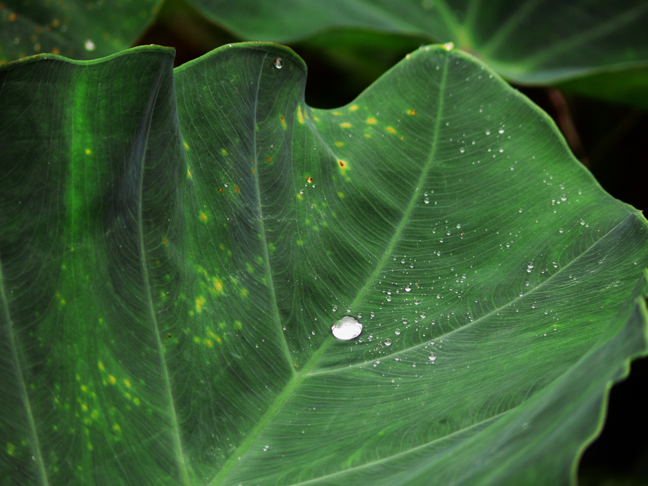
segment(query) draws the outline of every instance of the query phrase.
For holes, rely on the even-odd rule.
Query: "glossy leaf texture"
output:
[[[224,47],[172,71],[172,52],[158,47],[139,48],[95,62],[73,62],[52,55],[0,67],[0,164],[1,362],[0,476],[20,484],[327,484],[462,484],[568,484],[573,478],[579,453],[600,429],[608,387],[627,373],[629,359],[646,353],[648,225],[640,212],[610,197],[572,156],[550,119],[471,55],[434,45],[409,55],[349,105],[336,110],[314,110],[304,103],[306,65],[291,50],[277,45],[248,43]],[[348,342],[334,339],[330,327],[346,314],[363,323],[362,335]]]
[[[125,49],[131,46],[153,20],[162,4],[162,0],[122,0],[105,2],[101,0],[87,2],[76,0],[34,0],[30,1],[14,0],[3,0],[0,4],[0,64],[24,57],[45,53],[53,53],[80,60],[100,58]]]

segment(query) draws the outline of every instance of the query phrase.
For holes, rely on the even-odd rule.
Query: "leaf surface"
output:
[[[550,119],[471,56],[435,45],[418,50],[391,70],[350,105],[334,110],[314,110],[304,103],[306,65],[290,50],[276,45],[248,43],[224,47],[172,71],[171,51],[155,47],[139,48],[98,61],[73,62],[52,55],[0,67],[0,204],[1,321],[3,334],[0,367],[2,403],[0,475],[22,484],[452,484],[569,484],[580,451],[599,429],[610,383],[626,375],[628,359],[645,353],[648,224],[638,211],[608,196],[570,153]],[[344,315],[353,315],[365,326],[358,339],[342,342],[331,335],[331,326]]]

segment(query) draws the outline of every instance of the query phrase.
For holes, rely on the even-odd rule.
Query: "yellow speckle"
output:
[[[82,406],[81,406],[83,411],[86,412],[88,411],[88,407],[87,404],[82,404]]]
[[[131,397],[130,393],[126,392],[125,394],[124,392],[124,397],[128,400],[132,399],[131,398]]]
[[[7,453],[12,456],[14,455],[15,451],[15,446],[11,443],[7,443]]]
[[[253,267],[248,263],[246,263],[246,267],[248,272],[251,273],[255,272],[254,271]]]
[[[297,119],[300,124],[304,124],[305,122],[302,112],[301,107],[301,105],[298,105],[297,110]]]
[[[417,114],[416,110],[410,109],[406,111],[406,114],[412,116],[410,115],[415,115]]]
[[[303,198],[302,194],[298,193],[297,196],[298,199],[300,200],[304,199]]]
[[[352,125],[351,124],[347,122],[344,122],[339,125],[343,128],[350,128]]]
[[[79,374],[76,374],[76,380],[79,381],[81,380],[81,378]]]
[[[119,424],[114,424],[113,426],[113,430],[118,432],[121,431],[121,426],[120,428]]]
[[[131,387],[131,383],[130,380],[126,379],[124,379],[124,384],[129,388]]]
[[[90,443],[88,443],[87,446],[88,450],[91,451],[93,450],[93,445]]]
[[[90,148],[86,148],[85,151],[86,155],[90,155],[92,152]]]
[[[211,339],[205,339],[204,342],[204,344],[211,348],[215,345]]]
[[[200,338],[196,336],[194,336],[193,340],[195,341],[193,342],[200,343]]]
[[[91,418],[95,420],[99,417],[99,413],[97,409],[93,410],[92,415],[91,413]]]
[[[344,193],[340,192],[338,192],[338,196],[341,198],[344,198]]]
[[[336,116],[342,116],[342,113],[338,111],[333,111],[332,114]]]
[[[343,160],[339,159],[338,160],[338,165],[341,170],[344,171],[350,168],[347,162]]]
[[[350,111],[356,111],[358,109],[358,105],[354,105],[356,104],[352,105],[349,108]]]
[[[367,138],[371,138],[371,134],[366,133],[365,136]]]
[[[375,118],[371,117],[369,118],[367,118],[366,123],[372,125],[376,124],[377,122],[377,120]]]
[[[303,246],[304,243],[303,240],[300,239],[296,241],[297,245],[299,246]]]
[[[196,312],[201,313],[203,309],[203,307],[206,301],[205,297],[201,296],[197,298],[196,297],[195,303],[196,301]]]
[[[234,322],[234,328],[238,330],[242,329],[242,322],[238,320]]]
[[[212,283],[215,290],[217,294],[221,294],[223,291],[223,285],[222,281],[215,277],[212,278]]]
[[[282,127],[285,131],[287,128],[287,124],[284,117],[282,116],[280,116],[280,119]]]
[[[223,156],[227,156],[228,154],[228,152],[224,147],[221,151],[221,152]]]
[[[341,147],[345,144],[343,142],[339,141],[334,143],[337,147]]]
[[[185,142],[183,142],[184,148],[187,150],[189,150],[189,145]]]
[[[87,393],[88,392],[88,388],[87,385],[82,385],[81,387],[82,391]]]
[[[135,397],[133,400],[134,404],[138,406],[142,403],[141,402],[139,398]]]
[[[217,336],[213,331],[209,330],[208,330],[207,334],[212,338],[216,339],[217,337]]]
[[[192,174],[189,168],[187,170],[187,176],[190,178],[192,178]]]
[[[386,128],[386,129],[389,133],[394,134],[398,133],[397,132],[396,129],[390,126],[389,126],[387,127]]]
[[[241,292],[240,292],[243,297],[247,297],[249,293],[247,289],[242,289]]]
[[[116,383],[116,379],[113,375],[109,375],[108,379],[110,383],[110,384],[115,385]]]
[[[206,222],[208,220],[208,216],[202,211],[201,211],[199,216],[201,221]]]

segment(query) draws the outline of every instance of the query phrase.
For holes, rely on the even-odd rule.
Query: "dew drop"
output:
[[[306,182],[310,184],[311,183],[313,182],[313,178],[309,176],[307,177],[306,178]]]
[[[268,451],[270,447],[269,445],[265,445],[262,450],[264,451],[262,452],[264,452]]]
[[[401,333],[400,329],[396,329],[394,332],[395,335],[400,335]]]
[[[384,342],[384,345],[387,346],[391,346],[392,342],[388,337]]]
[[[354,339],[362,333],[363,325],[354,317],[349,315],[345,315],[331,327],[333,336],[341,340],[349,340]]]
[[[93,51],[97,48],[96,47],[93,41],[89,39],[87,39],[84,44],[85,49],[89,51]]]
[[[283,67],[283,60],[280,58],[275,58],[273,61],[275,68],[280,69]]]
[[[428,356],[429,361],[433,363],[435,362],[437,357],[435,357],[437,356],[433,353]]]

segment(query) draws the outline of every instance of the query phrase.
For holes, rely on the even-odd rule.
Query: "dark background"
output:
[[[613,196],[641,210],[648,209],[648,191],[646,185],[648,170],[648,112],[580,96],[550,88],[515,86],[543,109],[556,121],[577,158],[591,171],[602,186]],[[289,44],[305,61],[309,70],[306,97],[307,104],[320,108],[333,108],[347,104],[378,77],[407,54],[423,44],[430,44],[429,39],[361,32],[339,32],[320,35],[310,40]],[[648,357],[632,362],[630,376],[613,387],[609,397],[607,418],[601,435],[587,448],[581,460],[578,474],[580,486],[625,486],[648,485],[648,365]],[[192,60],[224,44],[243,41],[230,33],[206,21],[191,7],[182,0],[166,1],[157,19],[136,45],[157,44],[176,48],[176,65]],[[369,49],[361,45],[369,36],[374,47]]]

